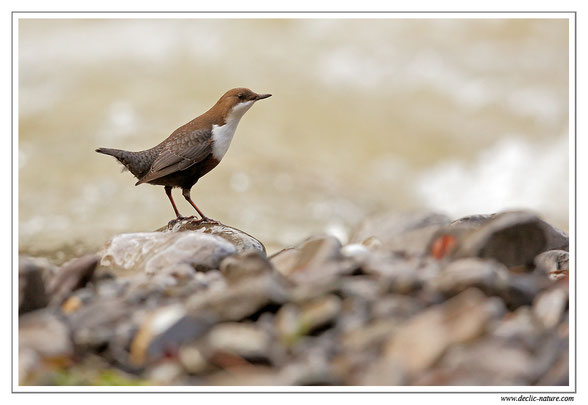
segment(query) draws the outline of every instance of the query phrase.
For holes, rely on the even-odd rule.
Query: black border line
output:
[[[11,18],[11,394],[18,394],[332,394],[336,393],[343,394],[496,394],[520,394],[524,395],[539,394],[577,394],[577,270],[578,266],[577,253],[577,11],[546,11],[541,11],[11,11]],[[574,14],[568,17],[568,21],[573,20],[574,24],[574,171],[574,245],[575,261],[574,278],[575,284],[574,289],[575,293],[574,298],[575,311],[574,316],[575,355],[574,370],[574,391],[515,391],[511,392],[477,391],[428,391],[424,392],[414,391],[37,391],[31,392],[14,390],[14,332],[13,327],[14,305],[14,205],[14,58],[14,19],[18,18],[15,14],[519,14],[517,13],[534,14]],[[436,19],[432,17],[422,19]]]

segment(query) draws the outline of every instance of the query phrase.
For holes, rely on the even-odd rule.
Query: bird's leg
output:
[[[184,189],[183,188],[182,193],[184,197],[195,209],[201,217],[203,221],[205,221],[214,222],[209,218],[201,211],[200,210],[192,200],[190,196],[190,189]]]
[[[178,219],[182,219],[183,218],[179,212],[173,199],[172,194],[172,187],[168,186],[165,186],[164,188],[167,195],[173,207],[175,213]]]

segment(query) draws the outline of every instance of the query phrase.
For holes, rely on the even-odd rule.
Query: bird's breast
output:
[[[240,120],[236,119],[228,122],[221,126],[213,125],[212,132],[212,153],[214,158],[220,161],[227,151],[229,147],[235,132],[237,126],[239,121]]]

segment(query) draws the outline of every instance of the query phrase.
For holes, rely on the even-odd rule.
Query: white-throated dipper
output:
[[[258,94],[246,88],[236,88],[228,91],[208,111],[175,130],[170,136],[153,148],[136,152],[107,148],[97,148],[96,152],[113,156],[117,159],[139,180],[135,185],[146,183],[163,186],[177,217],[182,218],[176,206],[171,193],[173,187],[181,187],[183,196],[196,210],[203,220],[209,220],[190,198],[190,190],[199,179],[217,166],[227,151],[239,122],[242,117],[256,101],[270,97],[272,94]]]

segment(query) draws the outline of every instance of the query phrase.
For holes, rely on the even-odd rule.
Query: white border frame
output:
[[[146,392],[171,392],[175,393],[192,392],[214,393],[241,392],[288,392],[303,393],[313,392],[322,393],[326,392],[421,393],[501,393],[513,395],[532,393],[538,396],[557,393],[576,393],[576,263],[575,259],[576,189],[575,157],[576,121],[576,12],[533,12],[529,13],[507,12],[331,12],[151,12],[16,12],[12,13],[12,81],[13,91],[12,104],[13,138],[12,152],[13,190],[12,199],[13,213],[12,246],[13,267],[12,272],[12,392],[30,393],[35,392],[92,392],[101,393]],[[18,249],[18,145],[19,122],[18,109],[18,60],[18,36],[19,20],[29,18],[53,19],[227,19],[431,19],[567,19],[569,23],[569,161],[570,242],[570,292],[569,299],[570,305],[569,386],[471,386],[465,387],[429,386],[357,386],[317,387],[313,386],[295,387],[251,386],[169,386],[129,387],[57,386],[19,386],[18,381]]]

